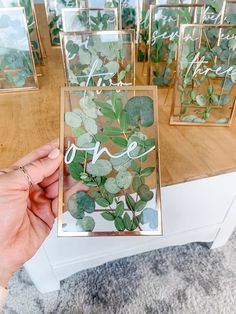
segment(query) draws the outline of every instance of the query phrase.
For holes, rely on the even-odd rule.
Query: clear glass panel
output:
[[[26,20],[23,8],[0,8],[0,84],[0,91],[7,91],[27,89],[37,89],[37,81],[30,42],[28,35]]]
[[[236,24],[236,1],[234,0],[235,1],[231,0],[228,0],[226,3],[225,17],[224,22],[224,23],[231,24]]]
[[[181,33],[178,64],[177,76],[172,114],[171,123],[192,124],[219,125],[229,125],[234,111],[236,95],[236,28],[229,26],[217,26],[198,25],[194,26],[186,26],[181,29]]]
[[[176,67],[177,50],[179,39],[179,33],[180,25],[184,24],[199,23],[202,21],[204,7],[201,5],[160,5],[156,6],[151,6],[151,42],[149,54],[150,58],[150,80],[154,85],[165,86],[173,85],[175,79]]]
[[[62,33],[62,49],[66,75],[66,79],[69,86],[111,86],[134,85],[134,35],[133,31],[113,31],[105,32],[101,32]]]
[[[72,7],[82,7],[80,8],[86,7],[86,3],[85,1],[73,0],[65,0],[67,1],[61,0],[44,0],[45,4],[46,11],[51,42],[52,45],[60,45],[60,31],[62,31],[62,12],[61,12],[63,8]]]
[[[0,0],[0,8],[19,7],[24,7],[26,16],[28,29],[30,36],[31,43],[35,64],[42,64],[43,62],[43,56],[42,51],[41,42],[38,30],[38,28],[35,11],[34,8],[34,4],[32,0]]]
[[[69,8],[65,9],[62,9],[62,14],[63,32],[89,31],[87,30],[96,31],[118,30],[118,17],[117,8],[97,9],[84,9]]]
[[[74,235],[79,236],[98,235],[146,235],[151,234],[162,235],[160,198],[159,165],[157,118],[157,104],[156,89],[149,86],[140,87],[100,88],[67,88],[62,91],[61,132],[61,148],[64,153],[64,164],[61,175],[60,190],[59,235]],[[88,186],[88,191],[82,187],[81,182]]]

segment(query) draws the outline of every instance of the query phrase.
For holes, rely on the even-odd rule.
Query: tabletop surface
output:
[[[39,78],[40,91],[0,94],[0,167],[6,167],[18,159],[32,150],[42,145],[59,136],[59,121],[60,87],[64,86],[64,77],[61,54],[60,48],[51,48],[48,33],[46,15],[43,5],[36,5],[37,16],[41,35],[47,57],[45,60],[45,65],[36,69],[42,74]],[[161,162],[161,169],[162,185],[169,185],[230,172],[236,170],[236,118],[234,118],[231,127],[177,126],[169,126],[169,119],[171,96],[170,93],[165,105],[163,104],[168,90],[162,89],[159,92],[159,119]]]

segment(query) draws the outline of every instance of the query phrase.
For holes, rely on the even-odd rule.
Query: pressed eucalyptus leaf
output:
[[[149,187],[150,186],[148,186],[144,184],[143,184],[139,186],[137,192],[141,199],[141,200],[145,201],[149,201],[153,198],[153,194],[154,195],[152,191],[151,192]]]
[[[154,114],[153,101],[150,97],[146,96],[135,96],[130,99],[129,100],[126,105],[125,108],[128,114],[129,123],[133,126],[137,126],[140,124],[144,127],[150,127],[154,122]]]
[[[83,123],[85,128],[87,132],[93,135],[96,135],[98,131],[98,127],[96,123],[96,121],[91,118],[87,117],[83,117]]]
[[[140,185],[144,184],[143,183],[140,176],[136,175],[137,176],[134,176],[132,184],[134,191],[137,192]]]
[[[77,141],[77,145],[80,147],[84,147],[82,146],[88,143],[91,143],[93,139],[91,135],[89,133],[85,133],[80,136],[79,137]]]
[[[156,167],[148,167],[144,169],[140,172],[141,177],[142,176],[146,176],[144,177],[149,176],[154,172],[155,168]]]
[[[77,206],[79,211],[83,211],[82,210],[88,213],[90,213],[94,212],[95,208],[95,201],[89,195],[84,192],[77,192],[76,195]]]
[[[101,214],[101,215],[105,220],[110,221],[114,221],[115,217],[112,213],[108,212],[104,212],[102,213]]]
[[[132,227],[132,221],[128,213],[127,212],[124,214],[123,221],[124,225],[127,230],[131,231]]]
[[[109,203],[106,199],[99,197],[97,198],[95,199],[97,200],[95,200],[98,205],[104,208],[108,207],[110,204]]]
[[[126,148],[128,144],[127,140],[121,137],[113,137],[112,140],[112,142],[116,144],[121,147]]]
[[[106,181],[104,186],[106,190],[110,193],[115,194],[119,193],[121,190],[118,185],[115,178],[108,178]]]
[[[121,217],[123,215],[124,211],[124,202],[123,201],[118,203],[116,208],[115,211],[115,216],[120,216]]]
[[[131,195],[127,193],[125,195],[125,199],[127,207],[132,211],[136,210],[135,209],[135,201]]]
[[[135,204],[135,211],[137,212],[142,211],[145,207],[147,203],[146,201],[140,200]]]
[[[199,106],[205,106],[206,104],[206,98],[202,95],[197,95],[196,97],[196,101]]]
[[[118,80],[119,82],[123,80],[125,78],[126,72],[127,71],[123,70],[119,73],[118,78]]]
[[[80,49],[79,53],[80,63],[84,65],[86,64],[89,65],[91,61],[91,56],[89,52],[87,51],[82,50],[84,49]]]
[[[87,172],[92,175],[95,176],[107,176],[112,170],[112,165],[110,161],[109,160],[99,159],[94,164],[91,162],[87,164]]]
[[[83,231],[88,232],[92,232],[94,230],[95,226],[95,221],[92,217],[88,216],[86,216],[82,219],[78,219],[76,225],[78,228],[79,226],[78,230],[79,229],[81,228]]]
[[[117,174],[116,179],[117,184],[119,187],[120,188],[124,189],[128,189],[132,182],[132,176],[130,172],[126,171],[122,171]]]
[[[84,216],[84,210],[80,208],[78,208],[77,200],[76,195],[76,194],[74,194],[69,198],[67,206],[68,210],[72,216],[76,219],[82,219]]]
[[[215,123],[220,124],[227,124],[229,122],[229,118],[221,118],[215,121],[217,122]]]
[[[105,80],[110,79],[119,71],[119,64],[115,61],[111,61],[109,62],[106,64],[105,65],[106,69],[107,67],[107,71],[109,74],[104,77]]]
[[[116,217],[114,222],[115,226],[118,231],[124,231],[125,229],[124,223],[121,217]]]
[[[81,126],[82,122],[82,121],[81,117],[77,114],[73,112],[66,112],[65,115],[65,120],[66,124],[70,126],[70,127],[77,128]]]

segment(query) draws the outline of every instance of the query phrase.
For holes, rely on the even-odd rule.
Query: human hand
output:
[[[8,168],[0,170],[0,220],[1,224],[0,231],[0,286],[6,287],[9,280],[14,272],[35,254],[49,233],[53,226],[54,220],[57,215],[59,167],[62,161],[63,157],[58,148],[59,144],[56,140],[34,151],[17,162],[12,166]],[[75,183],[70,180],[68,182],[68,190],[82,190],[87,191],[87,187],[80,183]],[[33,184],[31,188],[26,175],[18,168],[23,165],[25,170]]]

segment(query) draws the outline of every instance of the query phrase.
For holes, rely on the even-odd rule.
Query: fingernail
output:
[[[49,159],[55,159],[59,156],[60,152],[61,151],[57,148],[56,148],[52,150],[48,156]]]

